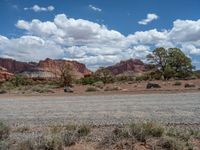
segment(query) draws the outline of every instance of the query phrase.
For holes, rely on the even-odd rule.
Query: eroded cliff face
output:
[[[0,66],[7,69],[8,72],[15,73],[20,73],[24,71],[29,70],[35,67],[35,64],[28,63],[24,62],[17,61],[12,59],[2,58],[0,58]]]
[[[63,66],[65,66],[69,65],[72,69],[72,71],[75,77],[78,78],[84,77],[86,75],[90,75],[92,72],[88,69],[87,69],[85,65],[76,61],[60,60],[54,60],[47,58],[48,59],[39,62],[37,66],[38,69],[40,70],[44,70],[46,72],[50,72],[54,74],[55,76],[59,76],[59,75],[61,71]]]
[[[139,75],[147,71],[149,71],[148,65],[147,65],[140,60],[138,59],[128,59],[130,60],[122,61],[112,66],[107,67],[107,69],[108,69],[115,75]]]
[[[9,79],[13,77],[15,75],[13,74],[8,72],[6,68],[0,67],[0,81],[4,81]]]
[[[0,58],[0,66],[7,69],[9,73],[19,74],[23,75],[27,77],[34,78],[54,78],[60,75],[60,70],[62,66],[66,65],[70,65],[73,71],[75,78],[80,78],[85,76],[83,75],[88,75],[92,73],[89,69],[87,69],[85,65],[75,61],[59,60],[55,60],[47,58],[47,59],[39,61],[39,63],[35,63],[31,62],[32,63],[20,62],[15,60],[9,59]]]

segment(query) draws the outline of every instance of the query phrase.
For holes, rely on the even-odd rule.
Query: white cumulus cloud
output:
[[[33,10],[34,12],[38,12],[47,11],[45,12],[49,11],[53,11],[55,9],[54,6],[51,5],[47,7],[40,7],[39,5],[35,5],[29,8],[25,7],[27,8],[24,8],[24,10]]]
[[[157,15],[153,13],[149,13],[148,15],[147,13],[147,18],[140,21],[138,23],[142,25],[146,25],[154,20],[157,20],[159,17]]]
[[[172,47],[176,47],[180,48],[189,56],[200,56],[200,39],[199,20],[196,21],[192,20],[175,20],[171,29],[159,31],[160,30],[154,29],[143,31],[138,31],[127,36],[124,35],[118,31],[110,29],[103,25],[90,21],[82,19],[76,19],[68,17],[64,14],[57,14],[53,21],[42,21],[34,18],[32,21],[20,20],[15,24],[18,29],[24,30],[24,35],[16,38],[10,38],[0,35],[0,57],[8,57],[23,61],[36,61],[47,58],[62,58],[72,60],[76,60],[87,65],[90,69],[94,69],[100,66],[107,66],[119,62],[120,60],[132,58],[138,58],[144,60],[146,55],[150,53],[153,48],[162,46],[167,48]],[[177,24],[181,21],[181,25]]]

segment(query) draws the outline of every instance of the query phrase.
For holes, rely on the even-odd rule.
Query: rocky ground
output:
[[[77,143],[66,147],[65,149],[76,150],[89,149],[139,149],[152,149],[152,146],[158,149],[174,149],[163,147],[162,139],[169,144],[174,145],[179,145],[178,149],[182,150],[181,145],[187,145],[192,143],[193,147],[197,150],[200,148],[199,132],[200,130],[200,92],[195,92],[177,93],[169,94],[165,93],[155,94],[150,93],[148,94],[131,94],[93,95],[77,96],[73,95],[57,96],[56,95],[44,96],[39,95],[37,96],[26,96],[2,95],[0,98],[0,120],[11,127],[12,132],[9,137],[12,146],[28,140],[34,140],[42,137],[48,135],[51,141],[56,134],[54,132],[61,134],[61,128],[69,128],[68,125],[76,124],[78,125],[85,124],[90,127],[90,133],[86,136],[82,137],[74,142]],[[142,122],[145,121],[151,121],[160,123],[167,127],[175,126],[179,128],[184,129],[181,133],[190,133],[182,136],[189,136],[186,141],[182,141],[181,137],[174,137],[174,133],[168,137],[168,134],[158,138],[151,135],[146,137],[145,141],[141,141],[137,139],[135,133],[125,137],[118,134],[118,129],[122,130],[125,126],[134,122]],[[180,133],[176,133],[176,136],[180,135]],[[48,134],[52,131],[51,135]],[[186,132],[185,129],[189,130]]]
[[[28,124],[32,125],[36,124],[53,123],[85,123],[100,124],[105,125],[127,123],[133,120],[155,120],[160,122],[169,123],[177,123],[200,124],[200,92],[195,93],[155,94],[124,95],[90,96],[38,96],[0,97],[0,120],[4,120],[11,124]]]

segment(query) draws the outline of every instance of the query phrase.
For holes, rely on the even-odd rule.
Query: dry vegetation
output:
[[[5,124],[1,123],[0,126],[0,149],[3,150],[11,149],[12,150],[55,150],[74,149],[79,150],[86,149],[109,150],[114,149],[123,150],[127,149],[140,150],[158,150],[162,149],[167,150],[189,150],[196,149],[200,148],[200,131],[198,127],[182,126],[162,125],[158,123],[152,122],[139,122],[137,123],[132,123],[127,125],[113,126],[101,126],[77,125],[70,124],[68,125],[61,125],[51,126],[44,128],[39,129],[40,134],[37,135],[37,133],[34,129],[18,130],[7,127]],[[12,136],[17,133],[19,137],[19,134],[24,135],[24,139],[17,139],[16,141]],[[34,138],[29,135],[36,135]]]

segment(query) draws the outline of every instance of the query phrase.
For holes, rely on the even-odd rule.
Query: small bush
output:
[[[34,141],[28,140],[26,141],[24,141],[18,144],[16,149],[19,150],[36,150],[36,145],[35,147]]]
[[[62,140],[61,136],[55,134],[53,135],[50,134],[50,135],[45,136],[41,141],[37,147],[39,147],[36,149],[49,150],[63,150],[62,141]]]
[[[184,87],[187,88],[192,88],[196,86],[192,83],[186,83]]]
[[[7,91],[14,89],[15,87],[12,82],[8,81],[7,81],[3,83],[0,88],[2,89],[0,90]]]
[[[182,129],[173,127],[171,127],[166,131],[166,135],[172,137],[178,138],[182,140],[187,142],[190,138],[193,133],[193,131],[191,130]]]
[[[88,135],[90,132],[90,127],[85,125],[79,126],[79,127],[72,125],[73,126],[69,125],[71,126],[66,126],[67,131],[65,131],[62,135],[62,139],[64,146],[68,146],[68,147],[73,145],[77,142],[75,141],[78,141],[80,137]]]
[[[87,125],[81,125],[80,127],[79,125],[77,132],[80,137],[88,135],[90,132],[90,127]]]
[[[8,138],[8,136],[9,138],[10,128],[1,122],[0,123],[0,141]]]
[[[94,87],[88,87],[86,90],[86,92],[95,92],[99,90]]]
[[[1,90],[0,88],[0,94],[4,94],[7,93],[6,90]]]
[[[102,89],[104,88],[104,83],[101,81],[99,81],[92,84],[95,88],[96,87]]]
[[[128,138],[129,136],[129,134],[127,130],[125,129],[115,128],[112,133],[114,134],[114,136],[121,139],[122,138]]]
[[[184,148],[185,144],[185,143],[176,138],[172,137],[164,137],[163,139],[162,137],[161,143],[162,147],[167,149],[168,150],[182,150]]]
[[[85,78],[81,78],[79,81],[81,84],[86,85],[91,85],[97,82],[98,80],[94,77],[83,77]]]
[[[76,143],[77,139],[77,134],[76,136],[75,132],[69,131],[67,131],[63,133],[62,136],[62,141],[64,145],[64,146],[68,147],[74,145]]]
[[[141,123],[131,124],[130,126],[131,134],[135,137],[140,141],[144,142],[148,136],[156,137],[160,137],[162,136],[164,132],[164,128],[160,125],[155,123],[149,122],[145,123]]]

